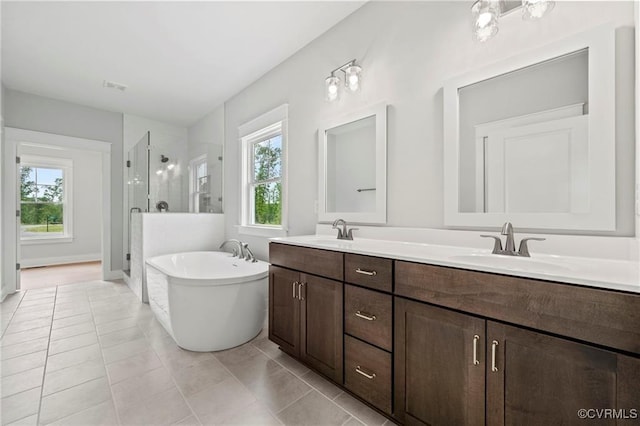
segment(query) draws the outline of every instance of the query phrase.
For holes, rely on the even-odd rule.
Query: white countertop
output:
[[[611,290],[616,290],[640,294],[640,262],[624,260],[618,260],[539,254],[532,253],[530,258],[492,255],[490,250],[454,246],[360,238],[351,241],[341,240],[325,235],[308,235],[282,238],[272,238],[273,242],[366,255],[376,256],[421,263],[485,272],[581,285]]]

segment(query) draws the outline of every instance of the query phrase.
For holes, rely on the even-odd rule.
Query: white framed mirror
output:
[[[328,121],[318,130],[319,144],[319,185],[318,216],[319,222],[331,222],[340,217],[350,223],[386,224],[386,156],[387,134],[387,104],[380,103],[354,113]]]
[[[614,231],[616,226],[615,173],[615,29],[606,25],[552,44],[473,71],[449,80],[444,86],[444,167],[445,225],[455,227],[492,227],[510,221],[522,228],[553,230]]]

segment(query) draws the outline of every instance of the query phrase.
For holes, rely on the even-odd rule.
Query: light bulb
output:
[[[338,86],[340,81],[338,77],[332,75],[325,80],[326,94],[326,99],[329,101],[336,101],[339,97],[339,90]]]
[[[354,64],[345,69],[345,73],[346,79],[345,83],[347,87],[350,91],[355,92],[360,89],[360,79],[361,67]]]
[[[522,0],[523,10],[523,19],[528,20],[533,20],[541,18],[553,9],[555,5],[555,1],[543,0]]]
[[[172,163],[168,165],[167,168],[169,170],[173,170],[175,166],[176,165]]]
[[[473,33],[476,40],[483,42],[488,40],[497,34],[498,30],[498,18],[500,11],[500,6],[498,1],[494,0],[478,0],[472,7],[473,29]]]

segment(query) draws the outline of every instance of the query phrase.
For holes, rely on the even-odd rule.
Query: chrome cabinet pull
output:
[[[297,298],[296,291],[297,285],[300,284],[296,281],[295,280],[292,284],[292,295],[294,299]]]
[[[299,283],[298,290],[298,299],[303,300],[305,300],[304,296],[302,294],[302,288],[307,284],[305,283]]]
[[[492,343],[492,359],[491,368],[492,372],[497,372],[498,370],[496,363],[496,349],[499,343],[495,340],[493,340]]]
[[[477,352],[478,346],[478,342],[480,338],[480,336],[476,334],[476,335],[473,336],[473,364],[475,365],[479,365],[480,363],[480,361],[478,359]]]
[[[370,321],[372,321],[376,320],[376,317],[377,316],[368,314],[359,310],[355,312],[355,315],[360,318]]]
[[[376,376],[376,374],[372,372],[373,373],[367,373],[366,371],[362,370],[360,366],[358,366],[360,365],[356,366],[355,371],[368,379],[374,379]]]
[[[365,270],[358,268],[354,271],[357,273],[369,276],[376,276],[377,274],[377,272],[375,270],[371,271]]]

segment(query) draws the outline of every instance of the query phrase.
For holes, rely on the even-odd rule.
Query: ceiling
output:
[[[363,1],[298,1],[130,2],[42,2],[2,1],[2,82],[8,88],[112,111],[129,113],[184,126],[190,125],[273,68],[361,6]],[[103,80],[109,80],[129,86],[125,91],[103,88]]]

